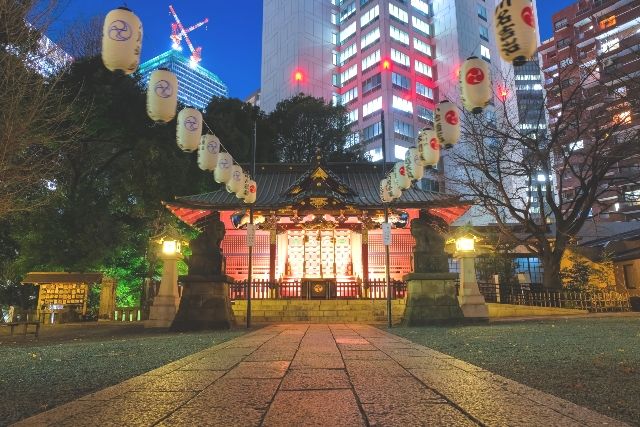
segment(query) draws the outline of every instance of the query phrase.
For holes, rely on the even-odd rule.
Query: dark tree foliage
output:
[[[347,150],[345,145],[347,137],[351,132],[346,115],[348,110],[343,106],[336,106],[325,103],[323,99],[300,94],[277,104],[276,108],[269,116],[269,120],[276,133],[275,144],[279,160],[284,162],[303,163],[311,162],[315,154],[319,151],[324,154],[326,161],[356,161],[362,158],[360,153]]]

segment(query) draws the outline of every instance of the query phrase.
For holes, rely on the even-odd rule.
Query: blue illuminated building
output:
[[[192,67],[189,59],[178,51],[174,50],[170,50],[141,64],[138,72],[141,77],[140,81],[146,87],[152,72],[160,68],[165,68],[176,74],[179,86],[178,93],[178,99],[183,105],[194,107],[201,110],[205,109],[213,97],[228,97],[228,91],[227,86],[222,82],[218,76],[203,67],[199,65]]]

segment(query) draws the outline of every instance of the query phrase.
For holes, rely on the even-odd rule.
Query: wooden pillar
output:
[[[362,256],[363,282],[368,282],[369,278],[368,246],[368,230],[364,225],[362,228],[361,241],[362,239]]]
[[[275,228],[270,230],[269,249],[269,279],[271,283],[275,282],[276,278],[276,263],[277,241],[277,232]]]

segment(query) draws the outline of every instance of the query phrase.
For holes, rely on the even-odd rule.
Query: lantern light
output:
[[[167,123],[173,119],[176,115],[178,83],[176,75],[166,69],[158,69],[151,74],[147,90],[147,112],[150,118],[157,122]]]
[[[218,153],[218,159],[216,167],[214,173],[214,178],[217,183],[226,183],[230,180],[231,176],[232,169],[233,163],[233,159],[230,154],[225,152]]]
[[[201,170],[210,171],[214,171],[217,164],[218,154],[220,150],[220,141],[215,135],[207,134],[201,137],[198,153],[198,165]]]
[[[401,190],[405,190],[411,187],[411,180],[408,175],[404,161],[400,161],[395,164],[393,170],[391,174],[393,180]]]
[[[230,193],[236,193],[244,186],[245,182],[244,176],[245,174],[241,166],[237,165],[233,165],[231,168],[231,177],[226,185],[226,190]]]
[[[177,144],[180,149],[186,152],[192,152],[198,149],[202,134],[202,114],[197,109],[191,108],[185,108],[178,114],[177,127]]]
[[[244,202],[248,204],[252,204],[255,203],[257,196],[257,185],[255,181],[253,180],[248,180],[246,188],[246,197],[244,198]]]
[[[250,179],[251,179],[249,175],[245,173],[242,178],[242,182],[237,192],[236,193],[236,198],[237,198],[242,200],[246,198],[248,194],[248,187]]]
[[[420,131],[419,138],[418,136],[420,153],[423,164],[426,168],[432,168],[438,164],[440,157],[440,143],[434,130],[430,128],[425,128]]]
[[[390,171],[392,172],[387,176],[386,181],[386,189],[388,193],[392,200],[402,197],[402,189],[398,185],[397,181],[394,177],[394,171]]]
[[[181,242],[176,240],[170,240],[172,239],[168,240],[163,240],[162,243],[162,253],[166,255],[173,255],[179,253],[181,249]]]
[[[470,57],[463,63],[459,79],[463,104],[465,108],[475,114],[480,114],[489,103],[491,99],[491,84],[488,64],[482,59],[475,57]]]
[[[437,105],[435,115],[436,132],[439,142],[445,146],[445,148],[450,148],[458,142],[461,133],[460,122],[460,117],[458,109],[453,103],[447,100],[444,100]]]
[[[409,148],[405,154],[405,166],[409,179],[416,181],[422,179],[424,172],[424,167],[421,156],[420,151],[415,147],[411,147],[413,148]]]
[[[537,47],[537,37],[533,2],[530,0],[502,0],[495,10],[495,32],[501,56],[505,61],[513,63],[514,66],[520,66],[525,64],[528,58],[530,58],[536,53]]]
[[[455,240],[456,248],[457,252],[473,252],[475,249],[475,240],[473,236],[469,237],[470,236],[466,236],[464,237],[460,237]]]
[[[379,193],[380,191],[380,198],[383,203],[388,203],[392,201],[393,200],[389,192],[389,189],[388,178],[381,179]]]
[[[108,12],[103,25],[102,46],[101,56],[105,67],[111,71],[121,70],[125,75],[129,75],[135,72],[139,65],[143,32],[141,21],[129,8],[121,7]]]

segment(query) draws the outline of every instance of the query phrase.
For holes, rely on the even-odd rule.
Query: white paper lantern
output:
[[[393,171],[391,172],[392,180],[396,182],[398,187],[402,190],[408,189],[411,185],[411,181],[408,176],[404,161],[395,163]]]
[[[231,176],[230,180],[226,183],[226,188],[229,193],[236,193],[244,186],[245,182],[244,178],[245,174],[242,168],[238,165],[233,165],[231,169]]]
[[[414,147],[408,149],[405,155],[405,166],[409,179],[416,181],[422,179],[424,172],[424,166],[422,160],[421,155],[418,149]]]
[[[143,32],[141,21],[130,9],[123,7],[110,11],[106,17],[103,25],[102,46],[102,59],[105,67],[111,71],[119,70],[128,75],[133,73],[137,70],[140,59]]]
[[[436,131],[439,142],[445,146],[445,148],[450,148],[458,142],[461,132],[460,121],[460,117],[458,109],[452,102],[445,100],[436,105],[435,119]]]
[[[480,114],[489,103],[491,99],[491,84],[489,67],[486,61],[476,57],[471,57],[464,61],[460,71],[460,85],[463,104],[465,108],[475,114]]]
[[[228,153],[222,152],[218,154],[218,159],[216,167],[214,173],[214,178],[217,183],[222,183],[226,184],[230,180],[232,171],[233,161],[232,156]]]
[[[537,37],[534,8],[532,0],[504,0],[496,7],[494,16],[495,32],[496,38],[501,57],[507,62],[511,62],[516,66],[521,66],[536,53],[537,47]]]
[[[385,178],[381,180],[379,189],[380,197],[383,203],[388,203],[392,201],[393,200],[390,195],[388,189],[388,180],[389,179]]]
[[[249,182],[251,178],[248,174],[244,173],[242,178],[243,180],[237,192],[236,193],[236,198],[240,199],[242,200],[246,198],[248,194],[248,190]]]
[[[176,116],[177,101],[178,83],[176,75],[165,69],[158,69],[151,74],[147,90],[147,113],[153,121],[166,123],[172,120]]]
[[[177,146],[183,151],[188,152],[192,152],[198,149],[202,134],[202,114],[197,109],[191,108],[185,108],[178,113],[177,126]]]
[[[421,130],[419,134],[419,145],[421,157],[424,167],[431,168],[438,164],[440,157],[440,144],[435,131],[426,127],[425,129]]]
[[[201,170],[210,171],[214,171],[217,164],[218,154],[220,150],[220,141],[215,135],[207,134],[201,137],[198,153],[198,165]]]
[[[389,195],[392,199],[392,200],[401,197],[402,193],[402,189],[399,187],[397,182],[393,177],[394,173],[392,173],[386,177],[387,182],[386,180],[386,188]]]
[[[249,179],[248,184],[246,187],[246,194],[247,194],[244,200],[244,202],[248,204],[252,204],[255,203],[257,196],[257,185],[255,181],[254,180],[250,180]]]

